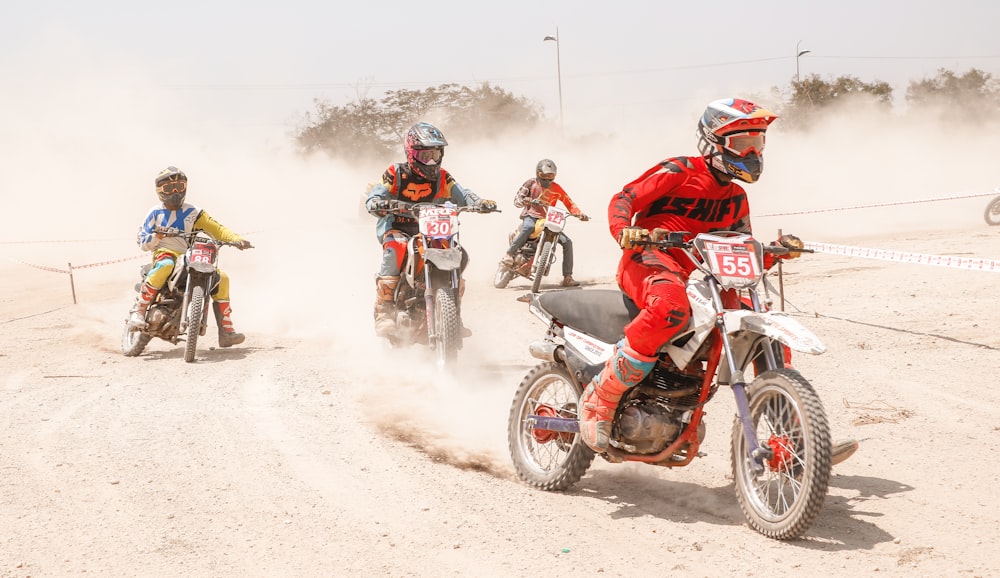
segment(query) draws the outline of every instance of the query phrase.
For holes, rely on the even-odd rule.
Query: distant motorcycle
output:
[[[392,202],[385,212],[417,219],[419,233],[409,239],[400,282],[393,297],[396,305],[396,333],[388,339],[393,346],[404,346],[413,343],[427,344],[435,353],[437,365],[442,368],[455,363],[463,341],[461,316],[460,281],[463,252],[459,239],[459,214],[463,212],[491,213],[500,211],[496,209],[481,209],[471,206],[458,206],[451,204]]]
[[[556,247],[559,236],[566,226],[567,217],[572,215],[568,210],[554,206],[547,206],[545,217],[536,221],[534,230],[528,240],[514,256],[513,265],[509,266],[501,262],[498,266],[494,279],[494,287],[501,289],[506,287],[513,278],[520,276],[532,281],[531,293],[538,293],[543,279],[549,272],[556,259]],[[519,223],[508,237],[508,244],[512,244],[521,227]],[[543,206],[535,200],[531,204]]]
[[[612,421],[610,446],[601,456],[611,463],[633,461],[667,467],[684,467],[703,454],[698,450],[705,437],[704,410],[721,386],[733,392],[737,408],[731,435],[731,464],[737,499],[752,528],[775,539],[792,539],[806,532],[820,511],[827,493],[832,464],[849,456],[858,445],[835,449],[821,400],[808,380],[785,363],[784,347],[818,355],[826,349],[817,337],[798,321],[782,313],[769,311],[757,290],[764,276],[763,254],[787,254],[790,249],[779,245],[763,245],[748,235],[732,232],[715,232],[684,241],[685,233],[670,233],[666,240],[643,242],[653,249],[681,249],[702,274],[691,276],[687,286],[692,312],[691,325],[659,351],[659,361],[649,375],[625,394]],[[637,313],[637,308],[618,290],[581,290],[532,295],[529,310],[547,325],[544,338],[530,344],[530,355],[544,361],[526,374],[515,393],[508,419],[509,448],[517,476],[527,484],[545,490],[565,490],[581,479],[596,455],[579,436],[579,400],[585,385],[598,374],[623,334],[623,328]],[[750,309],[740,299],[747,296]]]
[[[984,213],[984,218],[987,224],[993,226],[1000,225],[1000,196],[993,198],[987,206]],[[1000,189],[996,190],[1000,191]]]
[[[239,246],[239,244],[221,241],[191,233],[167,232],[167,236],[184,237],[189,247],[179,259],[163,288],[157,293],[148,307],[145,318],[147,325],[144,329],[129,326],[128,318],[138,305],[134,305],[127,315],[121,343],[123,355],[131,357],[140,355],[151,340],[156,337],[175,345],[181,341],[185,342],[184,361],[194,362],[198,339],[206,333],[208,308],[205,303],[219,282],[218,263],[219,249],[223,246]],[[146,275],[153,266],[150,262],[140,268],[140,279],[135,286],[135,291],[139,292]]]

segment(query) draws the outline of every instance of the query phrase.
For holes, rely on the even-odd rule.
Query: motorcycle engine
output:
[[[680,374],[669,362],[657,365],[646,380],[632,389],[627,400],[622,406],[615,431],[618,445],[634,453],[647,454],[660,452],[676,439],[683,430],[688,413],[697,407],[702,378],[696,375]],[[703,440],[705,423],[701,422],[698,429],[699,440]]]
[[[147,316],[148,328],[148,333],[159,336],[166,336],[167,339],[176,335],[179,329],[175,315],[178,311],[167,307],[159,306],[153,306]]]
[[[660,451],[676,438],[681,431],[682,425],[678,417],[666,408],[656,403],[637,402],[622,409],[618,422],[618,441],[629,446],[628,450],[638,453],[654,453]]]

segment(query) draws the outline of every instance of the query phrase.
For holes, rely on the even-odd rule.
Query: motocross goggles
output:
[[[439,148],[430,148],[428,149],[418,149],[414,150],[414,159],[418,162],[425,165],[438,165],[443,157],[443,149]]]
[[[727,150],[741,157],[751,153],[755,153],[759,155],[763,152],[765,143],[765,133],[761,131],[735,133],[722,137],[722,146]]]
[[[184,193],[186,192],[187,182],[182,180],[178,180],[174,181],[170,181],[162,183],[158,187],[158,192],[169,194]]]

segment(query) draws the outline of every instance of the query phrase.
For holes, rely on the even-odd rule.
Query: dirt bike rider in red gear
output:
[[[144,280],[137,298],[137,305],[128,322],[130,326],[139,328],[146,327],[145,315],[151,302],[170,276],[178,259],[188,248],[186,239],[178,236],[166,236],[167,232],[189,233],[202,230],[217,240],[239,244],[238,248],[242,250],[253,247],[251,243],[214,220],[207,212],[185,202],[188,180],[184,172],[173,166],[169,166],[158,174],[155,180],[156,191],[161,204],[153,207],[147,214],[138,232],[137,241],[143,251],[153,251],[153,265]],[[219,268],[220,281],[212,295],[214,313],[219,330],[218,339],[220,347],[230,347],[244,342],[245,335],[234,330],[231,318],[231,308],[229,294],[229,276]]]
[[[724,230],[751,233],[747,194],[735,180],[753,183],[760,177],[766,129],[777,118],[775,114],[754,103],[736,98],[711,102],[697,123],[699,156],[669,158],[652,167],[613,196],[608,211],[610,232],[623,249],[616,276],[620,288],[641,311],[624,329],[625,338],[618,343],[601,373],[587,386],[581,397],[581,434],[585,443],[597,452],[608,448],[611,422],[623,394],[644,379],[656,362],[658,350],[685,327],[691,314],[685,285],[693,266],[680,255],[635,245],[636,241],[654,239],[659,230],[684,231],[692,234]],[[788,236],[786,242],[802,244],[796,237]],[[774,265],[771,257],[764,266]]]
[[[369,213],[379,218],[376,228],[376,235],[384,250],[380,268],[376,277],[375,330],[378,336],[389,337],[396,331],[395,291],[399,283],[408,240],[418,232],[418,222],[413,218],[391,214],[386,211],[395,201],[444,204],[450,202],[458,206],[469,206],[491,210],[496,209],[495,201],[483,199],[471,191],[460,186],[451,174],[441,167],[445,147],[448,143],[441,131],[429,123],[419,121],[409,129],[404,140],[406,162],[390,165],[383,175],[380,183],[373,186],[366,200],[365,206]],[[466,266],[468,260],[463,248],[462,271]],[[462,278],[459,291],[461,299],[465,284]]]
[[[558,169],[551,159],[543,159],[536,164],[536,176],[524,182],[515,195],[514,202],[515,207],[522,208],[521,214],[522,226],[507,251],[502,261],[503,265],[509,268],[514,268],[514,257],[529,239],[539,219],[544,219],[546,212],[545,207],[555,206],[557,202],[562,202],[572,215],[579,217],[582,222],[590,219],[583,213],[561,186],[554,181]],[[572,287],[580,285],[573,278],[573,249],[572,242],[564,232],[559,232],[558,243],[562,246],[563,254],[562,270],[563,278],[561,285],[565,287]]]

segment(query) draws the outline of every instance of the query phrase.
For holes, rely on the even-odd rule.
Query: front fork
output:
[[[733,353],[730,339],[725,326],[721,293],[716,283],[709,282],[717,313],[715,323],[716,327],[719,332],[725,357],[729,367],[731,378],[731,387],[736,401],[737,411],[743,430],[744,437],[747,443],[748,456],[755,474],[761,474],[764,470],[763,462],[773,457],[770,447],[763,447],[758,443],[755,426],[752,421],[744,374],[742,368],[737,367]],[[767,358],[769,367],[776,367],[772,347],[764,347],[764,353]],[[756,309],[758,305],[756,293],[751,292],[751,298]]]
[[[432,282],[432,266],[429,262],[425,261],[424,265],[425,285],[424,297],[425,301],[425,311],[428,330],[428,334],[430,341],[436,345],[437,339],[437,335],[435,319],[435,309],[436,305],[435,296],[435,288]],[[460,287],[460,269],[454,269],[450,272],[451,282],[451,286],[455,292],[456,304],[460,304],[460,299],[459,295]]]
[[[202,308],[202,317],[201,321],[203,333],[207,323],[208,303],[211,298],[210,294],[213,284],[214,274],[208,275],[193,275],[189,274],[185,287],[181,308],[181,317],[178,330],[179,334],[186,334],[187,328],[190,321],[188,317],[188,310],[194,286],[204,286],[204,297],[205,301]]]
[[[555,245],[558,239],[558,233],[553,233],[550,229],[544,228],[537,242],[535,260],[537,274],[543,277],[548,275],[551,264],[555,255]],[[539,259],[546,243],[552,243],[552,249],[549,253],[548,259],[543,264]]]

